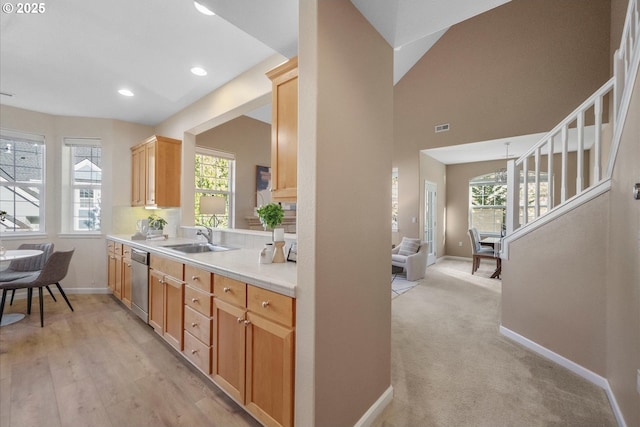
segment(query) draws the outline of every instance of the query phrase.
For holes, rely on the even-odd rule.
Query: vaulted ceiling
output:
[[[58,115],[111,118],[151,125],[155,125],[269,57],[280,54],[285,58],[297,55],[298,15],[298,0],[199,0],[216,15],[207,16],[197,11],[192,1],[122,0],[98,1],[67,0],[43,3],[45,10],[40,13],[24,14],[4,10],[0,17],[0,104]],[[394,83],[398,81],[452,25],[507,2],[509,0],[352,0],[353,3],[394,49]],[[197,77],[189,71],[194,66],[202,67],[209,74]],[[129,89],[135,96],[127,97],[119,94],[118,89]]]

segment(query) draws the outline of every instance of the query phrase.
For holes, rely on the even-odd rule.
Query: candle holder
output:
[[[276,241],[278,242],[274,242],[275,249],[273,259],[273,263],[284,263],[285,259],[283,247],[284,247],[285,243],[284,241]]]

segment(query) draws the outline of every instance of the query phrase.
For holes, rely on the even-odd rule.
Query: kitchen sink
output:
[[[166,245],[162,247],[184,253],[193,253],[216,252],[221,252],[231,250],[235,248],[212,244],[204,243],[185,243],[187,244]]]

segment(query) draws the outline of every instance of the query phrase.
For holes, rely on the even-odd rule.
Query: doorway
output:
[[[423,239],[427,244],[427,250],[428,254],[427,259],[427,266],[435,263],[437,255],[436,252],[436,236],[437,204],[437,200],[436,196],[437,186],[436,184],[425,180],[424,186],[425,190],[424,205],[424,232]]]

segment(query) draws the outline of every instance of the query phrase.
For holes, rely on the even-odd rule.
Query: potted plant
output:
[[[150,234],[162,234],[164,227],[167,223],[165,219],[155,214],[148,215],[148,223]]]
[[[276,203],[269,203],[262,206],[257,209],[257,213],[264,228],[274,229],[283,222],[284,214],[284,210],[280,204]]]
[[[274,230],[274,240],[275,238],[275,231],[276,227],[282,223],[284,216],[284,210],[280,204],[276,203],[269,203],[259,207],[256,211],[265,230],[270,229]]]

